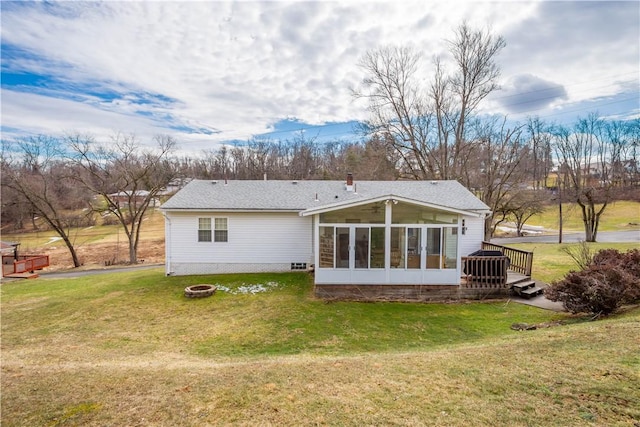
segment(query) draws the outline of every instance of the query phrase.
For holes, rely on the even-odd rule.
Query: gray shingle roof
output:
[[[165,210],[240,210],[303,211],[307,209],[327,207],[363,201],[385,196],[393,196],[447,208],[469,211],[489,211],[488,207],[457,181],[356,181],[354,192],[346,191],[344,181],[326,181],[232,180],[227,181],[193,180],[160,207]]]

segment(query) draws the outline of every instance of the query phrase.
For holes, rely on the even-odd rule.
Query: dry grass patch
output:
[[[273,357],[222,363],[207,359],[174,354],[153,353],[139,358],[105,361],[94,366],[81,364],[27,366],[12,362],[3,366],[3,426],[40,425],[399,425],[472,426],[499,425],[623,425],[633,426],[640,415],[640,397],[639,314],[635,312],[619,319],[526,332],[476,345],[460,345],[441,350],[334,357],[317,356]]]

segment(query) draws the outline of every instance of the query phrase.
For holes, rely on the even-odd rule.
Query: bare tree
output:
[[[434,126],[433,114],[427,107],[427,100],[423,89],[417,85],[417,74],[420,55],[409,48],[394,48],[387,47],[368,52],[361,60],[360,65],[367,74],[362,83],[368,92],[354,91],[354,96],[368,98],[371,117],[368,126],[369,134],[380,135],[380,139],[389,143],[391,148],[398,153],[401,163],[398,165],[406,176],[418,179],[425,179],[437,172],[429,158],[431,140],[429,136]]]
[[[317,172],[319,155],[317,147],[315,143],[315,138],[306,138],[303,133],[300,133],[295,136],[293,140],[289,142],[290,153],[291,155],[288,169],[293,179],[311,179],[315,177]]]
[[[479,104],[485,97],[498,88],[497,80],[500,74],[499,68],[495,62],[495,58],[506,45],[505,40],[500,36],[494,36],[490,32],[471,29],[468,24],[464,23],[457,28],[455,39],[449,42],[450,50],[454,57],[457,68],[450,78],[451,91],[454,96],[452,115],[457,118],[454,120],[455,128],[454,159],[458,157],[461,146],[464,141],[465,127],[468,117],[475,111]]]
[[[626,157],[625,173],[627,174],[629,186],[640,186],[640,117],[627,123],[627,130],[629,145]]]
[[[579,205],[585,230],[585,242],[596,242],[600,218],[611,199],[611,182],[607,177],[606,155],[602,154],[606,149],[607,142],[602,139],[602,128],[604,123],[596,114],[592,113],[586,118],[579,119],[573,128],[559,127],[555,128],[555,146],[556,154],[561,164],[559,169],[564,183],[563,188],[564,194]]]
[[[371,134],[378,134],[397,154],[400,161],[399,168],[404,175],[416,179],[459,179],[470,158],[470,146],[467,142],[466,126],[481,101],[492,91],[496,89],[499,70],[494,60],[505,45],[505,40],[486,31],[472,29],[464,22],[456,30],[454,39],[447,43],[456,69],[448,74],[441,58],[434,59],[434,78],[429,88],[420,84],[419,65],[423,55],[411,49],[387,47],[368,52],[358,64],[367,73],[363,81],[363,90],[353,90],[354,96],[367,99],[371,116],[368,125]]]
[[[170,155],[177,142],[170,136],[157,136],[155,149],[143,149],[134,136],[118,134],[112,138],[111,144],[100,144],[91,137],[76,135],[65,138],[72,153],[70,159],[81,172],[75,177],[81,185],[101,197],[101,201],[92,207],[97,212],[108,212],[116,216],[126,234],[129,245],[129,261],[133,264],[137,263],[137,251],[143,219],[148,208],[157,198],[159,193],[176,175],[176,168],[171,163]]]
[[[19,199],[12,202],[28,206],[30,211],[42,218],[60,237],[69,251],[74,268],[81,265],[74,243],[73,231],[82,223],[83,214],[78,212],[82,205],[88,206],[89,196],[75,187],[69,177],[73,174],[63,159],[59,139],[43,135],[14,141],[10,144],[3,141],[2,176],[2,186],[11,189],[14,197]],[[14,154],[15,158],[11,157],[10,153]],[[3,199],[3,204],[8,202]]]
[[[1,223],[3,227],[10,226],[16,231],[25,228],[25,222],[30,219],[34,230],[38,230],[38,226],[35,220],[37,215],[31,205],[22,195],[19,191],[9,186],[7,177],[11,176],[10,168],[15,167],[7,162],[2,158],[0,166],[0,174],[5,177],[0,189],[1,193],[0,197],[1,203],[0,207],[1,217]]]
[[[507,211],[513,219],[516,227],[516,232],[518,237],[523,235],[523,228],[527,221],[532,217],[543,212],[545,208],[544,201],[549,198],[547,192],[543,190],[524,190],[522,191],[518,191],[510,200],[507,206]]]
[[[616,120],[612,121],[604,121],[601,130],[601,137],[606,143],[601,145],[598,152],[598,162],[603,173],[602,180],[610,180],[613,186],[622,189],[634,186],[637,182],[637,177],[633,177],[638,174],[637,157],[637,136],[634,131],[640,124],[640,118],[635,120],[627,121]]]
[[[537,117],[535,118],[529,118],[526,125],[529,136],[532,162],[531,171],[533,184],[535,189],[547,188],[548,180],[553,164],[551,144],[553,137],[550,127]]]
[[[512,198],[519,192],[526,181],[526,169],[520,167],[524,152],[527,148],[523,140],[523,126],[508,127],[506,119],[501,120],[493,119],[494,120],[475,121],[472,127],[475,136],[474,149],[475,167],[467,168],[462,183],[469,188],[475,191],[476,195],[496,213],[500,213],[505,207],[509,205]],[[485,219],[485,239],[490,239],[494,232],[497,224],[493,217]]]

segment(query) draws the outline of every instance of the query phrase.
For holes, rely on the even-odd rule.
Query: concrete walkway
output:
[[[533,306],[544,309],[549,310],[560,312],[566,311],[563,306],[562,302],[555,302],[548,300],[544,295],[541,295],[528,299],[516,296],[511,297],[510,301],[527,305]]]
[[[510,301],[533,306],[544,309],[549,310],[560,312],[566,311],[563,306],[562,302],[554,302],[547,299],[543,294],[528,299],[523,297],[517,296],[512,296]],[[538,280],[534,280],[536,284],[536,286],[545,289],[549,286],[548,284]]]

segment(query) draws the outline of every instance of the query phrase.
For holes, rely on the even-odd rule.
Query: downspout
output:
[[[458,217],[457,245],[456,263],[457,277],[462,277],[462,252],[461,252],[463,245],[463,236],[466,235],[466,231],[467,229],[465,221],[465,215],[459,214]],[[458,287],[461,288],[461,282]]]
[[[166,212],[161,212],[165,219],[165,273],[167,277],[173,274],[171,270],[171,219],[167,216]]]
[[[315,218],[319,218],[319,215],[312,215],[312,258],[313,264],[307,269],[310,271],[316,271],[319,264],[319,221]]]
[[[384,284],[390,284],[391,280],[391,266],[390,262],[391,254],[391,236],[392,214],[392,207],[394,204],[391,198],[385,202],[385,225],[384,230],[385,234],[384,249],[384,259],[385,279]]]

